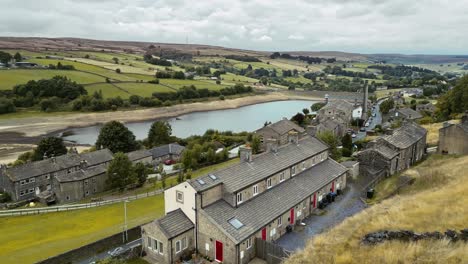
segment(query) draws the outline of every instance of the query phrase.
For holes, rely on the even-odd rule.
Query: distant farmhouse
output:
[[[288,142],[289,132],[297,132],[300,139],[307,134],[304,128],[300,127],[295,123],[285,118],[277,122],[263,127],[255,131],[254,133],[259,136],[261,143],[261,150],[267,150],[267,139],[272,139],[277,140],[280,144],[284,144]]]
[[[421,160],[426,151],[426,142],[427,130],[415,123],[407,120],[400,128],[394,130],[392,134],[377,139],[369,143],[368,148],[356,154],[359,162],[360,175],[366,175],[375,176],[384,175],[388,176],[408,168],[415,163]]]
[[[426,112],[430,114],[432,114],[434,113],[436,109],[435,110],[435,105],[429,102],[430,103],[422,104],[417,104],[416,107],[416,111],[420,113],[422,113]]]
[[[143,249],[152,263],[175,263],[189,254],[191,249],[195,249],[201,254],[222,263],[247,263],[256,257],[256,240],[273,241],[281,237],[313,212],[330,192],[339,192],[345,188],[348,169],[329,158],[329,148],[315,137],[302,136],[295,125],[286,126],[289,122],[280,121],[282,124],[273,124],[267,131],[276,138],[264,138],[267,151],[254,157],[251,148],[243,146],[240,150],[240,162],[229,167],[177,185],[165,191],[165,216],[142,227]],[[278,126],[282,127],[281,131],[275,130]],[[285,140],[281,140],[283,136],[287,136]]]
[[[390,111],[389,114],[389,118],[391,118],[393,120],[402,120],[400,121],[409,120],[417,120],[422,118],[423,117],[422,114],[410,108],[401,108],[399,109],[395,109]]]
[[[57,201],[62,202],[73,202],[102,191],[105,189],[106,173],[106,169],[113,157],[111,152],[107,149],[82,154],[72,153],[56,157],[52,157],[39,161],[27,163],[16,167],[8,168],[2,166],[0,170],[0,189],[10,194],[14,202],[18,201],[31,200],[39,197],[48,203]]]
[[[468,115],[466,112],[462,118],[461,123],[457,124],[451,124],[447,122],[444,123],[442,128],[439,129],[439,142],[438,149],[439,153],[446,154],[459,154],[464,155],[468,154]]]

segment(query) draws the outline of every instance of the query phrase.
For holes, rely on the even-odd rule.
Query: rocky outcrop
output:
[[[387,230],[370,233],[364,236],[361,243],[368,245],[372,245],[388,241],[396,240],[409,242],[418,241],[424,239],[446,239],[452,242],[461,241],[468,242],[468,229],[464,229],[459,232],[452,230],[448,230],[443,233],[437,231],[433,232],[417,233],[408,230],[392,231]]]

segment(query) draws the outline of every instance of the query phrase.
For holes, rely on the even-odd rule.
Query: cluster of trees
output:
[[[389,111],[395,107],[395,105],[394,100],[390,98],[386,100],[380,104],[380,112],[384,114],[388,114]]]
[[[112,189],[118,189],[123,190],[129,186],[142,186],[146,181],[151,168],[146,167],[143,163],[140,162],[133,165],[126,154],[119,152],[114,155],[113,161],[112,159],[107,170],[107,185]]]
[[[16,112],[16,107],[13,101],[13,100],[5,98],[0,98],[0,114],[3,114]]]
[[[17,52],[13,55],[7,52],[0,51],[0,62],[6,65],[9,65],[9,62],[13,59],[15,59],[16,62],[18,62],[22,61],[23,57],[22,56],[19,52]]]
[[[185,75],[183,71],[175,71],[171,72],[167,71],[157,71],[155,77],[156,75],[156,78],[166,79],[170,78],[177,79],[185,79]]]
[[[241,84],[237,84],[232,87],[226,87],[219,90],[210,90],[205,88],[201,89],[197,89],[194,85],[181,87],[176,92],[164,93],[153,93],[153,97],[157,98],[160,100],[165,101],[169,100],[171,101],[178,100],[182,100],[202,98],[222,96],[226,96],[238,94],[249,93],[253,91],[252,87],[248,86],[245,86]]]
[[[323,71],[328,74],[341,75],[341,76],[354,77],[364,78],[371,79],[376,79],[377,77],[374,73],[364,72],[356,72],[343,70],[341,67],[337,66],[332,67],[328,66],[323,70]]]
[[[141,145],[137,141],[134,134],[127,127],[121,123],[117,121],[110,121],[104,125],[101,129],[97,140],[95,144],[97,150],[107,148],[114,153],[121,152],[125,153],[137,150]]]
[[[51,64],[50,63],[48,67],[49,69],[66,70],[75,70],[75,67],[72,65],[64,65],[60,62],[59,61],[56,65]]]
[[[421,68],[414,66],[409,66],[399,65],[394,67],[387,65],[371,65],[367,67],[369,68],[376,69],[380,70],[382,74],[397,77],[410,77],[412,76],[414,72],[430,74],[434,75],[438,75],[438,73],[434,71],[427,69]]]
[[[282,53],[282,54],[278,52],[275,52],[270,55],[271,60],[272,59],[282,58],[285,59],[294,59],[304,61],[308,63],[309,64],[319,64],[325,61],[328,63],[332,63],[336,62],[336,58],[329,58],[327,59],[318,57],[302,56],[294,56],[287,53]]]
[[[36,81],[34,80],[29,81],[25,84],[17,85],[13,88],[13,94],[17,96],[24,97],[31,93],[35,97],[53,97],[53,96],[64,99],[71,100],[78,98],[81,95],[87,94],[86,89],[81,85],[71,80],[64,76],[56,76],[51,79],[44,79]]]
[[[282,77],[291,77],[295,76],[294,77],[298,76],[298,70],[296,69],[292,70],[293,71],[289,70],[282,70]]]
[[[441,96],[438,100],[436,107],[437,107],[436,115],[439,120],[446,120],[453,117],[459,113],[463,113],[468,110],[468,75],[465,75],[457,82],[453,89],[452,89],[445,94]]]
[[[118,96],[114,98],[110,98],[104,99],[101,90],[93,92],[95,93],[91,96],[87,95],[83,95],[76,99],[72,103],[72,111],[100,111],[111,110],[115,111],[120,107],[129,107],[130,105],[129,101],[124,100]]]
[[[143,58],[145,62],[151,64],[156,65],[169,67],[173,65],[172,64],[170,61],[163,59],[156,58],[154,57],[150,54],[145,54]]]
[[[248,62],[262,62],[258,58],[250,56],[244,55],[229,55],[225,56],[226,59],[230,59],[239,61]]]

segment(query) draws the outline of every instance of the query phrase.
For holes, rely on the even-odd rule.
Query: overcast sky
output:
[[[190,43],[217,45],[229,47],[262,50],[298,50],[317,51],[332,50],[367,53],[448,54],[468,54],[468,0],[439,1],[433,0],[288,0],[279,1],[274,0],[0,0],[0,36],[11,36],[74,37],[113,40],[130,40],[156,42],[185,43],[187,38]]]

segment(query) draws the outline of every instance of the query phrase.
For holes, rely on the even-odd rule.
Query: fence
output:
[[[277,264],[281,263],[287,258],[291,255],[291,253],[280,246],[263,240],[259,238],[256,238],[255,242],[256,248],[256,256],[261,259],[265,260],[267,263],[272,264]]]
[[[75,210],[84,209],[102,206],[118,203],[125,201],[130,201],[140,199],[157,195],[163,193],[162,189],[150,192],[114,199],[109,200],[86,203],[80,204],[72,204],[68,205],[54,206],[38,208],[18,209],[8,210],[4,210],[0,211],[0,217],[11,216],[15,216],[28,215],[49,213]]]

